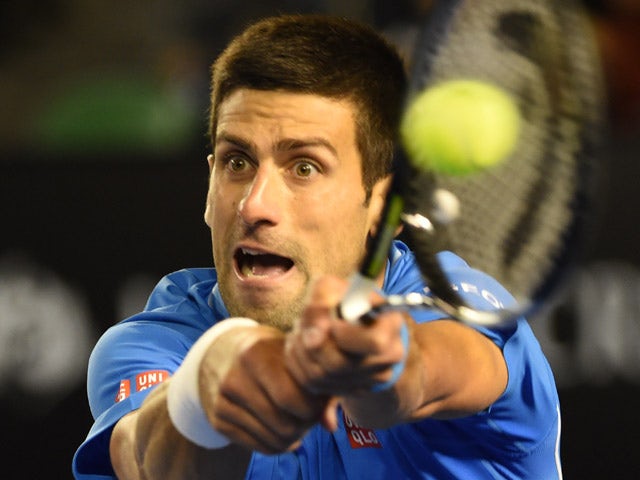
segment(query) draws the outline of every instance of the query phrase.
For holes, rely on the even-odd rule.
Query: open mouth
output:
[[[294,263],[291,259],[273,254],[267,253],[245,248],[239,248],[236,252],[234,256],[238,270],[243,277],[273,277],[284,274],[292,268]]]

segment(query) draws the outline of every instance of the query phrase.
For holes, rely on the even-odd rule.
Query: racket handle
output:
[[[349,322],[354,323],[358,322],[360,318],[370,311],[372,307],[370,300],[371,294],[379,289],[374,280],[364,276],[359,273],[355,273],[351,278],[349,288],[338,308],[338,315],[343,319]]]

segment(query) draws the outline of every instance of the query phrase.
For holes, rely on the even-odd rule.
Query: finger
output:
[[[286,360],[286,365],[289,372],[304,389],[314,394],[334,395],[344,391],[344,383],[354,386],[359,386],[361,378],[352,379],[353,373],[356,372],[355,367],[361,360],[357,359],[352,359],[336,348],[335,344],[329,340],[321,348],[310,350],[306,348],[299,339],[293,339],[288,344]]]
[[[341,281],[328,277],[316,282],[314,286],[307,306],[292,332],[287,335],[285,350],[285,361],[288,369],[297,382],[309,390],[313,391],[312,387],[315,380],[325,376],[328,368],[342,361],[339,352],[332,352],[331,349],[335,350],[335,346],[329,336],[335,310],[333,304],[340,299]],[[327,356],[334,356],[333,361],[327,362]]]
[[[335,277],[326,276],[321,278],[314,283],[305,309],[294,330],[299,333],[304,344],[308,348],[318,348],[326,339],[330,326],[329,320],[335,317],[336,307],[342,298],[346,289],[346,281]]]
[[[324,365],[317,362],[315,358],[310,358],[305,350],[292,347],[289,351],[287,357],[287,366],[290,372],[303,387],[314,394],[335,395],[354,394],[352,393],[370,391],[375,384],[386,382],[391,376],[392,363],[368,360],[363,358],[350,358],[341,353],[341,363],[334,362],[331,370],[326,369]]]
[[[322,347],[327,340],[330,332],[332,313],[331,309],[325,306],[316,306],[312,305],[307,307],[303,313],[301,318],[293,332],[296,337],[296,341],[300,343],[300,346],[311,351]]]
[[[276,408],[286,414],[284,421],[290,416],[305,421],[317,421],[320,412],[326,399],[315,396],[306,391],[291,373],[286,365],[285,342],[280,338],[272,342],[277,344],[275,348],[270,345],[271,341],[267,341],[257,346],[250,355],[243,357],[243,366],[247,374],[230,376],[228,381],[237,391],[244,392],[248,374],[258,388],[264,399],[269,401],[271,406]]]
[[[314,348],[308,348],[298,332],[288,335],[287,342],[285,363],[290,373],[301,386],[311,392],[318,394],[334,394],[344,391],[344,384],[358,388],[361,384],[366,384],[357,374],[362,371],[360,367],[363,361],[362,356],[354,356],[340,350],[331,338],[327,337],[321,346]]]
[[[323,276],[314,283],[308,303],[310,305],[322,306],[335,308],[343,298],[348,288],[348,282],[343,279],[333,276]]]
[[[289,448],[314,424],[319,420],[326,400],[320,397],[310,395],[299,388],[290,377],[283,379],[273,375],[269,380],[277,390],[277,395],[257,382],[248,390],[245,385],[254,380],[248,375],[242,379],[243,389],[236,389],[228,384],[224,385],[216,402],[215,417],[212,421],[214,427],[236,441],[241,441],[245,446],[259,447],[261,451],[283,451]]]
[[[233,440],[251,447],[259,447],[261,451],[283,451],[300,438],[303,433],[320,418],[325,399],[313,396],[303,390],[286,369],[284,363],[284,337],[278,336],[259,340],[243,351],[241,355],[218,386],[217,395],[212,399],[214,415],[210,419],[215,428]]]
[[[300,439],[303,433],[310,425],[305,423],[301,423],[294,419],[290,419],[285,422],[278,424],[274,422],[265,422],[265,419],[271,419],[275,416],[279,416],[276,410],[269,412],[265,410],[260,414],[235,400],[223,399],[218,412],[213,423],[215,428],[234,442],[252,449],[258,450],[264,453],[278,453],[286,450]]]
[[[408,341],[403,336],[403,327],[406,331],[405,320],[402,313],[395,311],[381,316],[375,325],[367,326],[350,324],[333,319],[332,334],[322,345],[312,349],[307,348],[294,333],[288,336],[286,362],[288,370],[304,388],[315,393],[338,395],[369,389],[378,384],[384,384],[396,377],[401,370],[397,366],[406,358]]]
[[[331,335],[339,349],[353,356],[361,356],[365,358],[364,366],[370,363],[395,363],[404,357],[405,353],[404,343],[402,339],[402,330],[406,320],[404,312],[395,310],[382,312],[371,325],[360,325],[343,322],[333,322],[331,330]]]

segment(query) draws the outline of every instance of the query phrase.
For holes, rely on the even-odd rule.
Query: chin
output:
[[[251,304],[247,305],[246,299],[240,304],[231,301],[227,307],[232,317],[244,317],[253,319],[263,325],[271,326],[285,332],[291,330],[295,321],[301,314],[304,308],[302,302],[293,302],[286,305],[269,303]]]
[[[264,325],[269,325],[284,331],[289,331],[305,309],[306,302],[306,288],[301,288],[297,285],[289,285],[289,289],[266,290],[268,291],[252,288],[243,288],[228,284],[232,282],[221,282],[219,285],[222,298],[229,312],[231,317],[244,317],[253,319]]]
[[[254,319],[263,325],[267,325],[278,329],[284,332],[288,332],[292,329],[294,322],[294,318],[298,318],[298,315],[292,316],[291,311],[282,312],[275,309],[261,309],[256,311],[250,312],[241,316],[247,316]]]

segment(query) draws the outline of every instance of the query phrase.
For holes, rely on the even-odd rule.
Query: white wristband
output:
[[[201,361],[212,342],[222,334],[230,330],[240,327],[255,326],[259,325],[256,321],[248,318],[231,318],[219,322],[208,330],[196,341],[187,354],[183,362],[171,378],[167,392],[167,405],[169,416],[174,426],[185,438],[202,447],[209,449],[222,448],[230,443],[226,437],[215,430],[211,425],[201,404],[199,393],[199,368]]]

